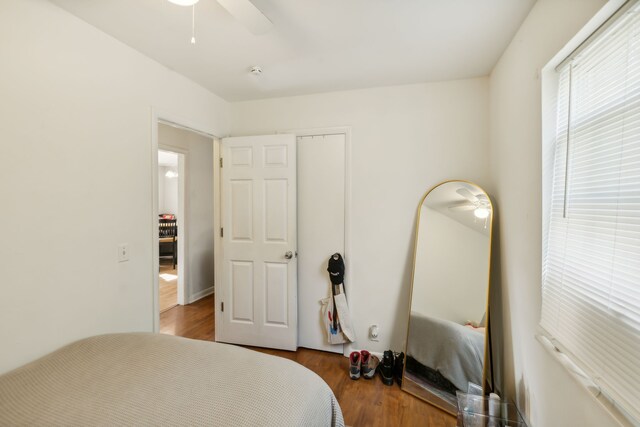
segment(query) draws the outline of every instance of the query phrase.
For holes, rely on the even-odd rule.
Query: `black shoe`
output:
[[[402,352],[400,353],[395,353],[394,356],[394,376],[396,381],[399,386],[402,386],[402,380],[404,368],[404,353]]]
[[[380,372],[382,381],[384,384],[389,386],[393,385],[394,369],[394,353],[390,350],[386,350],[388,351],[384,351],[383,358],[378,368]]]

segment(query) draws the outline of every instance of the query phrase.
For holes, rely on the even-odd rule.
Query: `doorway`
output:
[[[155,152],[153,166],[153,189],[154,253],[153,260],[154,282],[153,290],[154,312],[154,331],[179,335],[181,327],[178,323],[182,316],[177,314],[180,309],[200,300],[206,301],[213,300],[214,284],[214,227],[218,219],[214,211],[215,160],[214,155],[217,142],[213,136],[193,129],[163,120],[156,116],[153,121],[152,148]]]
[[[185,154],[167,150],[158,149],[158,198],[159,274],[159,309],[161,313],[179,304],[184,305],[184,272],[182,267],[184,245],[179,244],[181,235],[185,232],[184,225],[185,212],[184,207],[185,167]]]

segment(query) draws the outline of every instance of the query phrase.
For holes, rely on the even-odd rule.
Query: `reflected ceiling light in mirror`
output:
[[[474,212],[475,217],[481,219],[485,219],[489,216],[490,212],[490,210],[486,207],[480,206],[475,209]]]

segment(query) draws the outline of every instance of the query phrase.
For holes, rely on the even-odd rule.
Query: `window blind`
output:
[[[576,56],[559,69],[555,147],[552,175],[551,198],[543,257],[541,325],[554,344],[569,356],[612,399],[636,420],[640,420],[640,275],[640,2],[636,2]]]

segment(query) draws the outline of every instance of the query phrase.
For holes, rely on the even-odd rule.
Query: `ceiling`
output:
[[[536,0],[253,0],[254,5],[273,22],[273,28],[265,34],[255,36],[214,0],[201,0],[196,7],[196,45],[191,44],[191,8],[174,5],[165,0],[50,0],[56,4],[135,49],[196,82],[228,101],[236,101],[353,89],[475,77],[488,75]],[[257,78],[248,72],[255,64],[263,68],[263,74]]]

